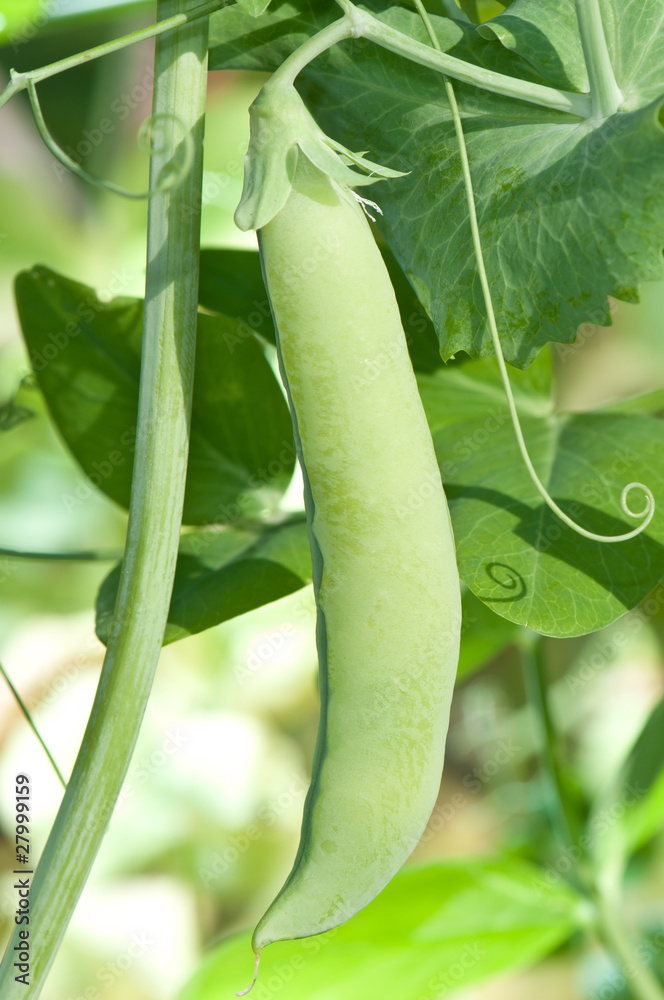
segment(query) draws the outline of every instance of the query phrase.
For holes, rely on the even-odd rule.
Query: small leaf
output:
[[[342,926],[314,938],[273,944],[264,950],[254,994],[257,1000],[266,1000],[282,988],[290,1000],[365,1000],[369,997],[397,997],[401,1000],[436,1000],[447,993],[506,970],[525,967],[552,952],[569,937],[583,919],[579,897],[561,883],[548,885],[543,870],[513,860],[447,861],[402,870],[370,905]],[[249,933],[228,938],[205,958],[200,968],[179,996],[179,1000],[216,1000],[245,986],[254,967]]]
[[[602,876],[616,882],[620,877],[629,856],[661,830],[664,822],[664,698],[651,713],[616,777],[605,792],[599,796],[592,809],[587,826],[595,862]]]
[[[213,626],[272,602],[302,588],[311,578],[311,562],[306,523],[303,518],[297,518],[273,528],[206,530],[188,532],[182,536],[164,641],[165,645]],[[103,643],[108,641],[120,577],[119,565],[105,579],[98,594],[96,630]]]
[[[40,267],[16,276],[17,305],[30,360],[53,419],[63,439],[92,482],[116,502],[128,508],[131,483],[138,394],[143,307],[142,300],[124,298],[102,303],[90,288]],[[256,515],[273,506],[289,482],[296,458],[289,411],[278,384],[253,331],[227,316],[199,315],[190,451],[183,522],[193,524],[225,523]],[[82,500],[75,493],[62,499],[73,510]]]

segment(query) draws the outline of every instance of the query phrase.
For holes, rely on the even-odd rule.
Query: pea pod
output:
[[[270,942],[318,934],[348,919],[376,896],[409,857],[426,826],[439,789],[460,635],[460,590],[450,518],[391,283],[365,217],[354,195],[300,155],[292,189],[284,206],[259,232],[261,261],[277,330],[280,365],[289,398],[304,483],[316,596],[321,712],[311,785],[306,799],[299,851],[289,877],[257,927],[252,941],[256,954]]]

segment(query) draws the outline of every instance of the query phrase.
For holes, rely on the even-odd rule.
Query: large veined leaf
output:
[[[164,639],[166,644],[203,630],[272,602],[302,588],[311,578],[311,562],[306,523],[302,518],[272,528],[209,530],[204,529],[184,534],[180,543],[177,566]],[[120,577],[119,565],[104,580],[97,599],[96,631],[101,641],[108,641]]]
[[[506,358],[519,367],[527,365],[547,341],[572,342],[580,322],[610,323],[607,295],[635,302],[639,281],[661,278],[664,237],[664,186],[653,181],[664,171],[664,132],[660,118],[664,32],[660,0],[604,0],[602,7],[613,62],[626,107],[607,120],[583,120],[461,84],[454,84],[464,123],[487,265]],[[372,158],[410,175],[378,185],[374,193],[383,211],[380,228],[436,325],[444,358],[461,349],[476,357],[492,352],[470,236],[456,139],[440,76],[362,40],[346,41],[315,61],[300,77],[300,88],[323,128],[347,146],[369,151]],[[506,74],[573,89],[586,86],[575,33],[573,0],[545,6],[538,0],[521,0],[500,17],[479,29],[443,18],[434,19],[443,46],[452,54]],[[293,0],[270,9],[267,22],[243,20],[237,9],[222,10],[213,17],[212,67],[274,68],[290,49],[334,14],[326,9],[323,19],[308,0]],[[416,16],[399,7],[399,27],[415,34],[421,30]]]
[[[16,297],[23,333],[35,373],[53,419],[63,439],[91,481],[119,504],[128,507],[131,482],[138,395],[143,306],[142,300],[119,298],[107,303],[99,300],[91,289],[40,266],[16,277]],[[238,321],[229,317],[199,315],[190,451],[184,510],[185,524],[227,523],[258,514],[277,500],[289,482],[295,460],[290,416],[281,390],[255,336],[238,333]],[[82,497],[76,493],[62,501],[74,511],[89,487],[83,483]]]
[[[612,410],[575,414],[554,413],[546,381],[546,357],[513,380],[527,444],[535,467],[551,495],[570,516],[589,530],[607,535],[624,533],[637,525],[620,510],[620,492],[628,483],[641,482],[650,487],[659,503],[653,521],[644,534],[628,542],[610,544],[588,541],[566,526],[543,503],[528,476],[519,455],[504,396],[493,362],[476,362],[418,377],[451,510],[461,578],[496,613],[545,635],[574,637],[606,626],[642,601],[664,576],[664,472],[660,459],[663,423],[643,413]],[[643,506],[643,498],[635,491],[629,498],[634,511]]]
[[[369,997],[397,997],[401,1000],[432,1000],[499,972],[529,965],[554,950],[579,926],[583,908],[577,896],[562,883],[547,885],[539,868],[513,861],[448,861],[406,869],[367,907],[342,926],[315,938],[272,944],[262,952],[258,982],[251,994],[258,1000],[267,1000],[282,991],[287,1000],[365,1000]],[[249,934],[240,934],[216,947],[181,993],[178,1000],[216,1000],[245,986],[254,968]]]

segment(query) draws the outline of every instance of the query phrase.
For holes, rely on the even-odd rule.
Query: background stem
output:
[[[539,730],[540,762],[541,775],[547,789],[547,801],[552,826],[562,847],[574,844],[573,825],[565,807],[566,798],[562,776],[555,751],[556,737],[548,705],[542,650],[542,641],[539,637],[531,643],[521,643],[521,650],[524,680],[527,697]]]
[[[609,953],[615,957],[621,968],[635,1000],[664,1000],[664,989],[631,941],[629,933],[622,923],[618,915],[620,911],[620,900],[601,896],[596,899],[597,915],[596,931],[599,937]]]
[[[37,727],[33,719],[31,714],[17,689],[1,663],[0,664],[0,674],[4,679],[16,701],[23,715],[46,754],[61,784],[66,788],[66,782],[52,754]]]
[[[146,294],[136,450],[127,542],[113,626],[96,698],[69,784],[34,879],[31,895],[30,950],[32,957],[29,987],[14,981],[13,937],[0,967],[0,996],[5,1000],[34,1000],[39,994],[90,871],[123,784],[146,707],[161,649],[176,561],[186,470],[196,331],[204,118],[206,93],[208,20],[204,18],[159,38],[156,44],[153,112],[161,127],[151,162],[151,186],[156,186],[163,171],[193,139],[194,165],[178,187],[154,197],[149,202]],[[164,18],[183,12],[189,0],[159,0],[157,17]]]

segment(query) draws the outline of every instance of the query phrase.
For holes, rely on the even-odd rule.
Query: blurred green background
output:
[[[46,989],[43,1000],[172,1000],[212,942],[257,920],[287,874],[296,848],[318,717],[313,597],[308,590],[165,649],[139,745],[110,830]],[[103,294],[142,294],[146,204],[119,199],[68,176],[43,147],[23,94],[0,111],[0,548],[49,551],[122,550],[126,514],[91,486],[74,510],[64,499],[86,481],[49,423],[42,400],[31,383],[12,299],[15,272],[39,262],[93,286]],[[536,758],[541,749],[524,691],[520,646],[513,643],[461,681],[455,695],[440,806],[415,855],[419,859],[504,853],[544,862],[554,847]],[[76,755],[98,677],[104,649],[94,635],[93,600],[110,563],[14,559],[0,554],[0,660],[18,685],[61,768],[67,773]],[[543,643],[555,725],[560,733],[561,767],[580,810],[607,781],[664,689],[664,621],[635,613],[587,639]],[[138,128],[150,114],[152,45],[147,43],[45,82],[39,89],[46,118],[59,143],[93,172],[140,191],[147,185],[147,157],[137,144]],[[583,328],[581,349],[562,353],[557,364],[559,406],[582,410],[614,399],[663,387],[664,379],[664,286],[646,286],[641,306],[616,305],[613,329]],[[262,80],[257,77],[231,73],[210,75],[203,216],[203,246],[248,246],[254,237],[237,232],[231,218],[240,194],[248,128],[247,110]],[[5,46],[0,52],[2,70],[34,68],[149,22],[153,4],[118,9],[111,20],[89,12],[103,3],[55,4],[56,17],[36,30],[39,6],[29,20],[27,4],[0,3]],[[33,776],[34,848],[40,850],[57,809],[62,790],[8,691],[0,684],[0,934],[4,946],[13,920],[11,787],[17,769]],[[539,967],[458,993],[467,1000],[574,999],[600,990],[611,969],[598,946],[573,941]],[[664,927],[664,843],[661,839],[638,854],[630,869],[629,902],[645,926]],[[98,122],[106,116],[114,125],[98,142]],[[628,639],[612,642],[616,629]]]

